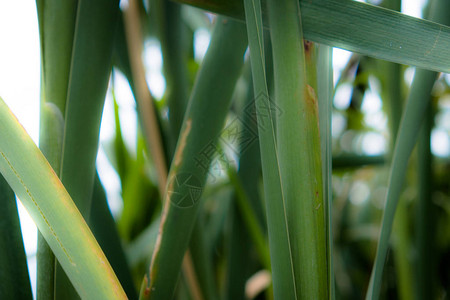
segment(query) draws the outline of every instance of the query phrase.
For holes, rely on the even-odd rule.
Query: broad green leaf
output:
[[[0,171],[30,214],[79,294],[84,299],[126,299],[126,296],[108,262],[80,213],[62,184],[41,152],[36,146],[4,102],[0,98]]]
[[[200,70],[189,102],[180,136],[168,179],[160,231],[152,261],[150,272],[150,285],[148,289],[150,299],[169,299],[173,294],[184,254],[186,250],[200,203],[199,199],[205,184],[207,174],[212,157],[204,154],[212,147],[216,147],[216,141],[222,128],[230,103],[232,94],[243,64],[244,53],[247,45],[243,26],[231,20],[217,18],[215,27],[210,45]]]
[[[369,56],[402,64],[411,65],[435,71],[450,72],[450,27],[440,24],[404,15],[397,12],[368,4],[349,0],[300,0],[302,25],[305,39]],[[242,0],[177,0],[177,1],[243,20],[244,12]]]
[[[27,265],[27,258],[25,253],[20,224],[15,195],[2,175],[0,175],[0,203],[1,207],[0,212],[0,299],[6,299],[29,300],[33,299],[32,295],[29,275]]]

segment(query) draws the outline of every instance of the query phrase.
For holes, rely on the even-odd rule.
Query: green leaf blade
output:
[[[126,299],[126,296],[107,260],[69,195],[47,161],[4,102],[0,99],[0,171],[21,200],[74,285],[77,291],[83,299]]]
[[[397,12],[368,4],[349,0],[320,0],[310,1],[300,0],[302,24],[305,39],[369,56],[397,63],[416,66],[421,68],[450,73],[450,27],[440,24],[404,15]],[[244,21],[244,12],[242,0],[176,0],[179,2],[184,3],[239,19]]]
[[[264,129],[259,130],[264,187],[267,217],[270,253],[272,269],[272,277],[274,288],[274,295],[276,299],[297,299],[296,285],[294,273],[294,265],[287,221],[286,206],[282,187],[278,153],[276,143],[274,123],[274,116],[271,115],[271,109],[263,109],[271,106],[268,95],[264,62],[264,53],[263,32],[260,1],[244,1],[250,50],[250,55],[254,85],[254,94],[262,99],[254,98],[257,100],[255,104],[257,112],[268,112],[268,115],[264,119],[263,114],[257,114],[259,124],[264,124]]]

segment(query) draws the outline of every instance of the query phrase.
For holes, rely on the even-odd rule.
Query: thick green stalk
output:
[[[118,11],[118,0],[105,0],[97,1],[79,0],[78,8],[68,91],[65,118],[65,125],[62,160],[61,165],[61,179],[67,189],[84,216],[88,218],[94,182],[95,170],[95,163],[98,147],[99,131],[104,102],[110,74],[114,32]]]
[[[269,0],[268,5],[274,62],[275,92],[275,102],[283,113],[277,119],[277,136],[280,170],[283,193],[285,197],[287,216],[294,268],[297,296],[301,299],[324,299],[328,297],[327,266],[327,244],[325,220],[325,204],[323,197],[322,172],[317,98],[314,90],[307,82],[305,55],[309,61],[311,54],[305,42],[305,51],[300,16],[300,8],[298,2],[294,0],[285,0],[281,1]]]
[[[60,167],[62,139],[64,128],[64,117],[72,51],[77,5],[77,0],[62,1],[46,0],[36,0],[39,21],[41,52],[41,96],[40,125],[40,149],[49,161],[55,171],[59,174]],[[54,274],[55,260],[54,256],[42,235],[38,231],[37,262],[37,299],[54,299]]]
[[[263,172],[264,189],[266,208],[270,252],[272,268],[272,277],[275,299],[297,299],[296,281],[294,274],[294,264],[288,227],[285,197],[283,192],[279,164],[279,156],[276,141],[274,123],[275,118],[268,92],[264,59],[263,27],[262,22],[260,1],[244,1],[250,51],[255,99],[261,154],[261,161]]]
[[[29,213],[79,294],[84,299],[125,299],[126,295],[104,255],[80,213],[62,184],[43,155],[3,101],[0,100],[0,152],[0,171],[6,179]]]
[[[212,157],[204,153],[214,147],[227,113],[234,87],[239,76],[243,63],[243,57],[246,46],[245,30],[242,25],[226,19],[218,18],[211,42],[196,81],[186,113],[183,126],[169,175],[169,182],[167,187],[160,231],[150,270],[150,284],[148,291],[150,299],[167,299],[172,296],[184,254],[187,248],[190,236],[195,220],[199,205],[198,201],[205,183],[207,174]]]
[[[24,248],[19,218],[16,201],[14,193],[2,175],[0,175],[0,206],[1,204],[0,214],[0,299],[6,299],[29,300],[33,299],[31,290],[30,281],[27,265],[27,260]]]
[[[63,114],[65,113],[66,101],[68,87],[74,35],[78,0],[69,0],[65,1],[51,0],[36,0],[38,14],[40,34],[42,77],[43,87],[46,96],[43,102],[48,103],[54,103]]]
[[[401,122],[395,147],[394,152],[389,179],[389,188],[386,197],[386,201],[381,230],[374,266],[372,272],[368,290],[366,295],[366,299],[379,299],[381,286],[383,270],[389,245],[389,240],[396,208],[403,185],[409,158],[416,142],[423,118],[430,100],[430,94],[437,76],[435,72],[420,69],[416,69],[413,81]],[[450,2],[443,0],[436,0],[430,10],[431,16],[431,20],[442,23],[450,24]]]
[[[450,47],[450,27],[444,25],[445,21],[435,23],[421,19],[412,17],[377,6],[351,0],[322,0],[306,1],[298,1],[300,5],[303,30],[305,39],[330,46],[336,47],[380,59],[436,71],[450,72]],[[241,20],[245,20],[243,0],[175,0],[179,2],[189,4],[217,13],[233,17]],[[267,20],[266,12],[263,5],[263,19]]]

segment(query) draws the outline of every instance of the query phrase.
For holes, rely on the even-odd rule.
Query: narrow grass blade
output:
[[[335,284],[334,275],[333,252],[332,208],[332,131],[331,127],[332,123],[333,80],[332,59],[332,48],[324,45],[318,45],[317,62],[317,93],[319,112],[319,122],[321,145],[322,169],[323,186],[324,186],[325,211],[327,228],[327,234],[328,244],[327,249],[328,271],[328,281],[329,299],[335,299]]]
[[[275,116],[272,116],[272,111],[266,83],[266,75],[264,61],[264,50],[263,33],[260,1],[244,1],[251,60],[256,109],[259,127],[264,126],[259,131],[265,198],[270,252],[272,268],[272,276],[275,299],[297,299],[296,283],[294,273],[294,263],[288,227],[285,196],[282,189],[281,174],[279,166],[279,159],[275,135],[274,120]]]
[[[131,274],[117,229],[116,225],[108,205],[105,192],[97,174],[95,179],[90,219],[90,227],[95,237],[106,256],[118,278],[130,300],[137,299],[138,297]]]
[[[439,24],[401,14],[397,12],[368,4],[349,0],[318,0],[312,1],[302,0],[300,1],[302,23],[305,39],[369,56],[397,63],[415,66],[436,71],[450,72],[450,54],[448,50],[450,46],[450,27],[442,25],[444,21]],[[243,20],[244,12],[242,0],[177,0],[177,1]]]
[[[27,260],[24,248],[19,218],[15,196],[5,179],[0,174],[0,204],[2,208],[0,210],[0,293],[0,299],[6,299],[29,300],[33,299],[31,289],[30,281],[27,264]]]
[[[426,109],[429,103],[431,91],[437,76],[435,72],[417,69],[413,81],[401,122],[396,142],[392,164],[389,179],[389,188],[387,194],[380,235],[375,262],[372,272],[368,290],[365,298],[377,300],[380,295],[381,285],[383,270],[389,245],[389,240],[398,200],[402,189],[408,162],[410,156],[416,141]],[[439,22],[446,23],[450,23],[450,2],[438,0],[434,2],[431,11],[431,19]]]
[[[148,287],[151,299],[169,299],[173,294],[174,290],[183,257],[187,247],[199,205],[198,201],[205,183],[206,177],[212,157],[202,155],[207,148],[214,147],[227,113],[233,90],[242,68],[244,52],[246,48],[245,30],[242,25],[226,19],[218,18],[211,42],[201,68],[198,74],[186,113],[183,126],[169,175],[169,181],[166,194],[160,231],[150,270],[150,286]]]
[[[381,287],[381,280],[386,257],[389,246],[389,240],[396,208],[403,184],[410,155],[415,144],[422,120],[424,110],[429,101],[430,93],[436,78],[436,73],[429,71],[418,69],[416,72],[408,99],[400,126],[393,157],[389,179],[389,188],[387,194],[380,236],[378,244],[377,253],[368,290],[366,295],[366,299],[378,299]]]
[[[3,101],[0,99],[0,171],[13,189],[31,215],[36,224],[78,292],[83,299],[126,299],[126,296],[107,260],[69,195],[45,158]]]

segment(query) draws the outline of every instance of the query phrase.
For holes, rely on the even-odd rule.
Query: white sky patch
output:
[[[150,39],[144,42],[144,51],[143,56],[144,60],[144,64],[146,71],[146,77],[147,83],[152,94],[158,101],[163,97],[166,86],[166,83],[162,71],[163,60],[159,41],[155,39]]]
[[[0,50],[0,96],[7,104],[36,144],[38,144],[39,134],[40,71],[40,50],[36,6],[34,0],[25,0],[21,1],[0,1],[0,39],[2,43]],[[37,228],[21,204],[19,203],[19,212],[25,247],[28,257],[28,265],[32,287],[34,295],[36,290],[36,261],[35,257],[37,238]]]
[[[415,68],[413,67],[409,67],[405,70],[404,75],[404,79],[405,83],[409,86],[411,86],[413,79],[415,71]]]
[[[365,154],[370,155],[380,155],[386,152],[386,140],[383,136],[382,134],[374,132],[371,132],[364,134],[362,140],[362,149]]]
[[[352,54],[352,52],[337,48],[333,48],[333,55],[332,53],[333,59],[333,81],[335,86],[337,82],[342,71],[345,67],[349,60]]]
[[[337,87],[334,98],[334,105],[336,109],[344,110],[348,108],[350,104],[351,98],[351,96],[353,89],[352,85],[349,83],[344,83],[342,84]]]
[[[136,108],[136,103],[130,87],[126,78],[124,75],[116,70],[114,73],[114,84],[116,100],[118,104],[119,108],[119,116],[121,128],[122,135],[126,146],[132,156],[135,157],[137,146],[137,136],[138,118]]]
[[[382,106],[382,101],[380,96],[376,93],[370,89],[367,89],[365,93],[363,98],[361,110],[366,114],[375,113],[381,110]]]
[[[448,110],[444,110],[440,112],[437,114],[435,119],[436,121],[436,125],[446,131],[450,132],[450,109]]]
[[[39,115],[40,81],[40,50],[38,31],[36,8],[35,2],[31,0],[22,1],[0,1],[0,39],[2,43],[0,50],[0,96],[7,104],[36,143],[38,142],[39,134]]]
[[[425,0],[403,0],[401,4],[401,12],[410,16],[416,17],[418,18],[422,18],[422,14],[423,8],[424,8],[427,1]]]
[[[333,113],[332,111],[332,133],[333,137],[339,137],[345,129],[347,124],[347,120],[343,115],[342,113],[334,111]]]
[[[349,199],[352,204],[356,205],[360,205],[364,203],[369,199],[370,193],[370,189],[366,182],[365,182],[361,180],[356,180],[352,185],[349,194]]]
[[[378,111],[373,113],[365,114],[364,119],[366,125],[376,130],[380,131],[384,131],[387,127],[387,120],[388,122],[386,115],[380,110]]]
[[[194,36],[194,55],[195,59],[199,64],[203,59],[204,57],[209,46],[209,44],[211,39],[211,35],[208,29],[204,28],[200,28],[195,31]]]
[[[445,74],[444,77],[445,75],[445,79],[448,85],[450,85],[450,74]]]
[[[102,183],[105,189],[109,206],[114,217],[119,216],[123,208],[123,203],[121,195],[121,187],[119,175],[117,173],[110,163],[103,148],[104,147],[99,147],[96,163],[97,168],[99,171],[99,176]]]
[[[448,132],[442,129],[433,129],[431,135],[431,150],[434,155],[442,157],[448,157],[450,154],[450,137]]]

